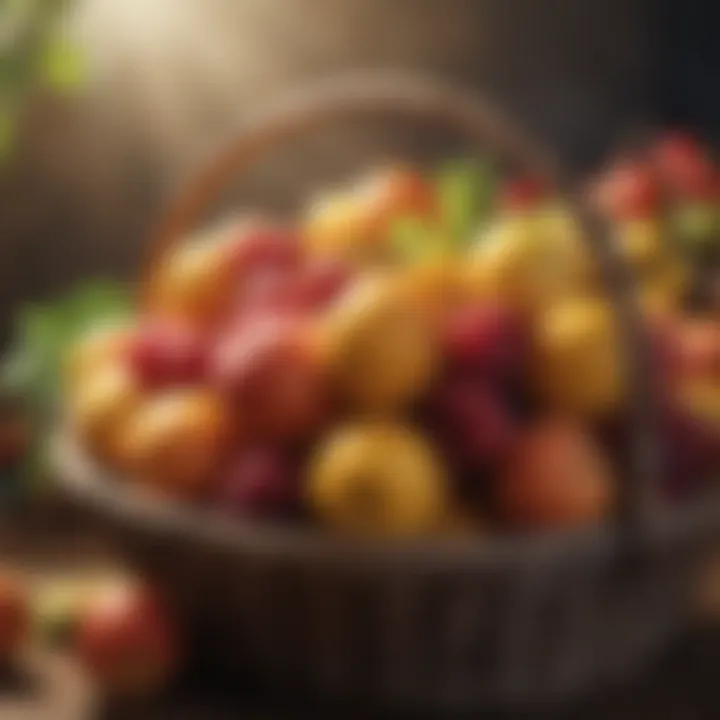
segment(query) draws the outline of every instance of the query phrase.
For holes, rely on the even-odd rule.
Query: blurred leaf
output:
[[[62,34],[50,39],[46,47],[42,61],[42,72],[45,79],[52,87],[63,91],[77,87],[84,79],[84,66],[83,59],[78,47],[69,42],[67,38]]]
[[[78,335],[93,324],[126,316],[131,311],[131,296],[127,286],[109,281],[91,281],[80,286],[68,295],[52,302],[28,305],[17,316],[14,340],[0,367],[0,389],[6,397],[20,398],[29,416],[33,432],[32,450],[23,469],[27,482],[41,474],[45,468],[45,442],[49,426],[54,420],[61,387],[61,367],[63,355]]]
[[[438,241],[439,236],[435,229],[422,218],[411,216],[396,219],[390,227],[389,236],[390,245],[393,251],[402,262],[411,264],[421,261],[431,253]]]
[[[675,210],[671,217],[672,229],[682,248],[691,251],[702,249],[715,243],[720,231],[720,209],[711,202],[686,203]]]
[[[449,163],[440,171],[437,181],[441,220],[441,224],[448,236],[457,248],[467,245],[473,238],[479,225],[491,215],[494,195],[494,176],[490,163],[481,163],[464,160],[456,160]]]

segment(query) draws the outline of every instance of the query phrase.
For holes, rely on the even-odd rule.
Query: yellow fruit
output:
[[[466,286],[463,282],[464,272],[462,261],[452,256],[441,256],[398,269],[399,281],[419,307],[425,308],[427,312],[434,314],[465,299],[468,295]]]
[[[332,311],[327,321],[326,330],[327,355],[331,372],[342,394],[358,409],[385,412],[398,409],[416,398],[429,384],[436,366],[436,347],[428,314],[396,278],[388,274],[375,273],[360,280]]]
[[[394,220],[405,217],[428,217],[435,212],[435,194],[433,186],[421,175],[411,170],[399,167],[380,168],[363,178],[352,187],[336,192],[324,194],[310,207],[303,232],[306,248],[312,256],[336,256],[346,260],[362,263],[386,260],[388,253],[387,241],[389,228]]]
[[[152,310],[169,317],[202,324],[215,321],[228,306],[235,288],[233,269],[229,252],[229,244],[224,242],[196,242],[186,244],[172,252],[158,270],[150,289],[150,305]]]
[[[305,223],[303,234],[306,249],[311,256],[331,256],[355,263],[361,263],[373,258],[378,249],[375,241],[371,218],[367,214],[367,210],[351,194],[338,192],[321,196],[310,208]]]
[[[442,527],[449,503],[446,477],[443,468],[428,444],[417,434],[402,426],[383,423],[370,423],[339,429],[321,446],[310,468],[308,491],[310,504],[317,515],[327,526],[346,533],[382,537],[407,537],[433,532]]]
[[[541,394],[552,408],[590,416],[600,415],[616,407],[623,397],[625,382],[622,349],[612,309],[606,301],[599,299],[573,299],[553,305],[537,319],[535,330],[535,366],[536,378]]]
[[[571,216],[566,216],[559,208],[549,208],[533,214],[502,217],[481,237],[471,255],[467,269],[468,280],[472,292],[481,299],[500,298],[523,310],[538,311],[557,300],[587,290],[592,278],[592,266],[589,256]]]
[[[124,364],[114,363],[96,369],[83,379],[69,399],[69,415],[72,426],[90,451],[107,461],[117,465],[119,459],[117,444],[119,436],[125,426],[141,404],[142,394],[134,377],[128,368]]]
[[[201,495],[211,484],[227,438],[230,425],[225,406],[215,394],[202,389],[172,389],[150,399],[136,412],[120,437],[119,450],[125,463],[137,481],[153,490],[164,494],[186,498]]]
[[[133,330],[126,325],[117,323],[93,328],[73,344],[63,359],[63,373],[66,389],[71,393],[87,378],[96,370],[104,366],[121,363],[132,342]]]

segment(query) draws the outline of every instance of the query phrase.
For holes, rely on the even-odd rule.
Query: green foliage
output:
[[[447,164],[441,171],[437,181],[440,211],[441,225],[456,247],[461,247],[471,242],[479,226],[488,220],[492,212],[495,190],[494,174],[489,163],[481,163],[464,160],[457,160]]]
[[[479,227],[489,219],[493,210],[495,191],[494,173],[489,163],[480,163],[462,159],[451,161],[441,168],[436,178],[436,185],[439,211],[438,217],[433,220],[417,217],[404,217],[393,223],[390,229],[390,243],[396,255],[404,262],[412,263],[424,261],[434,256],[460,252],[473,241]]]
[[[46,434],[55,417],[60,394],[60,373],[63,356],[67,349],[81,333],[94,324],[116,320],[125,316],[131,311],[131,298],[128,289],[123,285],[108,281],[91,281],[82,285],[68,295],[53,302],[28,305],[17,316],[14,340],[0,369],[0,387],[3,396],[19,402],[31,420],[34,437],[33,448],[27,469],[31,475],[36,475],[43,467]]]

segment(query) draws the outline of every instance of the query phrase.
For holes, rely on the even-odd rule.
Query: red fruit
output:
[[[288,319],[266,318],[250,322],[220,340],[214,354],[212,374],[216,385],[231,397],[248,421],[251,429],[258,437],[293,438],[311,433],[323,419],[326,406],[326,394],[325,377],[307,345],[302,324]]]
[[[284,518],[296,513],[300,505],[300,486],[292,465],[287,458],[274,449],[267,447],[257,447],[242,450],[221,476],[215,498],[217,505],[224,511],[237,516],[261,519]]]
[[[658,208],[659,196],[656,179],[651,167],[639,161],[627,160],[617,163],[609,168],[600,182],[598,190],[598,200],[601,208],[613,218],[623,220],[653,217]]]
[[[258,224],[244,228],[236,242],[232,254],[232,262],[238,271],[241,281],[259,269],[270,268],[292,270],[298,266],[300,259],[300,243],[298,237],[291,229],[284,227]]]
[[[660,413],[659,432],[659,449],[661,453],[660,469],[663,488],[671,498],[680,499],[690,496],[708,483],[712,471],[720,469],[720,431],[680,408],[665,405]]]
[[[336,258],[321,258],[311,262],[300,272],[296,284],[297,299],[299,304],[310,309],[321,309],[329,305],[345,290],[352,276],[352,271],[347,264]]]
[[[154,389],[174,385],[188,385],[200,383],[206,375],[207,365],[206,339],[196,330],[173,320],[150,319],[141,326],[136,334],[130,347],[130,361],[133,371],[143,386]]]
[[[245,282],[241,290],[239,305],[241,313],[254,315],[258,312],[270,311],[283,314],[302,311],[303,309],[297,289],[297,282],[296,275],[285,268],[277,268],[270,267],[257,269]]]
[[[0,666],[6,665],[18,650],[28,633],[30,621],[30,615],[28,591],[22,579],[14,573],[4,569],[0,569]]]
[[[105,589],[90,601],[84,610],[78,626],[78,655],[87,672],[105,691],[113,695],[139,697],[157,691],[171,678],[178,666],[180,652],[179,639],[168,611],[157,595],[145,587],[118,586]]]
[[[508,307],[498,304],[484,304],[457,308],[451,311],[444,320],[443,339],[445,355],[451,365],[460,368],[476,370],[481,373],[499,378],[505,378],[517,376],[522,368],[523,359],[526,355],[528,340],[525,325],[519,313]]]
[[[513,526],[529,530],[545,530],[574,527],[598,522],[607,515],[612,505],[614,492],[612,475],[605,457],[590,435],[569,421],[559,420],[546,420],[528,431],[516,444],[503,474],[497,481],[496,495],[501,516]]]
[[[713,165],[706,151],[692,136],[681,133],[670,133],[661,138],[654,151],[653,157],[656,168],[666,186],[673,192],[684,197],[691,197],[697,199],[711,199],[715,188],[716,177]]]
[[[541,179],[530,176],[512,180],[506,183],[501,191],[500,198],[500,206],[504,209],[512,212],[517,211],[521,211],[537,207],[542,201],[548,198],[549,194],[547,184]]]
[[[509,408],[497,392],[488,386],[475,380],[456,376],[447,380],[431,403],[431,420],[435,426],[447,453],[454,464],[465,470],[481,470],[495,466],[506,458],[512,449],[516,438],[517,428]]]
[[[678,332],[679,353],[683,377],[702,377],[720,379],[720,322],[708,320],[687,320],[682,323]]]

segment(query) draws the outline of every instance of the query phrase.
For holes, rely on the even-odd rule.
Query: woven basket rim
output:
[[[105,517],[167,539],[191,539],[203,546],[255,557],[269,556],[286,560],[346,566],[350,563],[388,569],[404,568],[408,572],[466,571],[496,569],[514,566],[540,569],[554,565],[590,561],[608,562],[623,555],[652,554],[676,547],[720,528],[720,487],[672,507],[672,511],[661,515],[650,529],[630,537],[615,523],[545,534],[505,535],[496,532],[458,537],[426,537],[404,541],[393,541],[332,535],[316,527],[227,517],[219,512],[134,492],[131,485],[114,476],[88,456],[72,433],[60,429],[51,441],[51,461],[56,487],[72,501]]]

